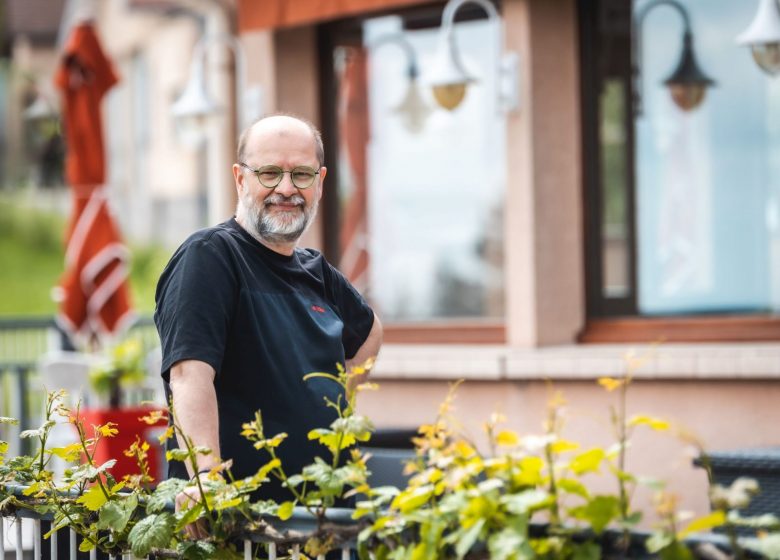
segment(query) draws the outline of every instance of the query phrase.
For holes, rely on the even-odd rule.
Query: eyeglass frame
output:
[[[253,168],[243,162],[237,162],[238,165],[253,173],[262,187],[271,190],[277,188],[282,181],[286,172],[290,175],[290,179],[294,187],[299,190],[305,190],[311,187],[315,183],[316,175],[320,175],[320,171],[308,166],[297,166],[290,170],[284,170],[282,167],[274,165],[267,165],[257,168]],[[304,187],[298,186],[295,181],[293,174],[296,170],[300,170],[303,169],[313,172],[315,177],[313,177],[310,184]],[[271,186],[266,185],[260,178],[260,171],[271,168],[280,172],[279,179],[275,185]]]

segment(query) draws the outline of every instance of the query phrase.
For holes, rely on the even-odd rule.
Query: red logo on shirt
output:
[[[321,307],[316,305],[312,305],[311,308],[312,310],[317,312],[320,313],[325,313],[325,309]]]

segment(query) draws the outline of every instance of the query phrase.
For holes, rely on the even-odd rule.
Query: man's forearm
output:
[[[173,398],[173,407],[176,420],[186,435],[198,446],[205,446],[212,450],[212,455],[197,455],[198,471],[215,466],[220,460],[217,399],[213,381],[215,374],[214,369],[206,363],[193,360],[177,362],[170,370],[170,385]],[[197,473],[192,470],[191,464],[188,460],[185,464],[188,472],[191,477]],[[180,449],[186,447],[180,436],[178,441]]]

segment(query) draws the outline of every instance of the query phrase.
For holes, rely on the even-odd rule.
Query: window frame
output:
[[[404,29],[413,30],[440,26],[443,2],[431,2],[400,10],[380,11],[317,25],[317,42],[319,61],[321,91],[319,108],[321,117],[323,141],[326,147],[325,165],[328,169],[328,182],[332,185],[339,185],[339,145],[337,115],[335,110],[337,91],[332,53],[337,46],[362,46],[362,24],[365,19],[379,17],[383,15],[398,15],[404,18]],[[400,344],[503,344],[507,342],[506,319],[454,318],[428,321],[400,322],[383,322],[384,343]],[[326,188],[320,207],[323,214],[322,229],[324,253],[329,262],[337,263],[340,257],[339,228],[332,225],[340,223],[339,202],[337,196],[329,196]],[[465,5],[457,13],[456,22],[484,19],[485,15],[479,6]],[[501,1],[491,0],[496,6],[501,14]]]
[[[599,96],[607,77],[614,77],[607,54],[608,40],[622,40],[620,77],[626,85],[626,106],[630,107],[633,100],[631,23],[633,18],[633,3],[620,0],[582,0],[578,3],[580,40],[582,132],[584,246],[586,261],[584,274],[586,298],[586,322],[577,339],[581,343],[644,343],[656,341],[675,342],[721,342],[780,341],[780,317],[771,313],[717,314],[709,313],[660,316],[644,316],[639,313],[637,299],[637,277],[635,120],[631,112],[627,113],[624,130],[627,145],[626,178],[626,212],[628,251],[628,295],[621,298],[608,298],[603,293],[603,256],[602,233],[603,209],[600,130],[601,116]]]

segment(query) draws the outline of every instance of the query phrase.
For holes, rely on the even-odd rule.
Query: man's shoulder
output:
[[[223,223],[198,230],[193,233],[181,244],[181,248],[186,248],[195,245],[199,245],[213,243],[223,243],[231,240],[234,236],[233,228],[230,227],[230,222],[223,222]]]

